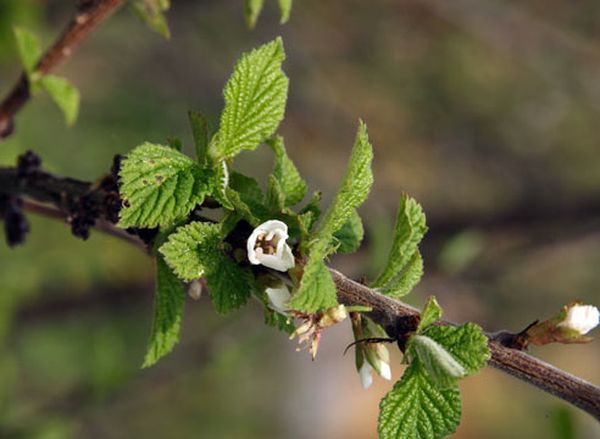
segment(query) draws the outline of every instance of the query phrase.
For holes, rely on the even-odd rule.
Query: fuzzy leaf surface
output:
[[[364,236],[364,230],[361,218],[356,210],[355,210],[339,230],[334,233],[333,240],[334,245],[337,246],[337,252],[342,253],[353,253],[359,248]]]
[[[243,150],[253,150],[274,133],[283,118],[287,98],[288,80],[281,68],[285,55],[281,38],[277,39],[241,56],[236,65],[233,73],[226,85],[224,90],[225,106],[221,116],[220,127],[211,155],[218,160],[233,157]]]
[[[336,305],[335,287],[331,289],[328,285],[333,284],[330,274],[325,272],[321,266],[326,256],[335,248],[331,244],[334,233],[339,230],[366,198],[373,182],[371,167],[373,152],[369,141],[365,124],[361,120],[347,169],[340,188],[332,203],[326,212],[324,218],[311,238],[308,250],[308,260],[298,289],[292,298],[291,306],[299,311],[314,312],[322,308]]]
[[[287,154],[282,137],[279,136],[267,142],[273,151],[275,156],[275,163],[273,175],[277,180],[285,196],[285,205],[290,206],[294,205],[302,201],[306,193],[307,187],[306,183],[302,178],[299,172],[292,161]]]
[[[122,197],[127,206],[121,209],[119,226],[124,227],[155,227],[159,225],[168,225],[178,218],[184,217],[198,204],[202,202],[208,190],[208,177],[197,163],[175,149],[160,145],[148,143],[144,143],[131,151],[123,162],[119,175],[122,183],[120,190]]]
[[[490,357],[490,352],[488,346],[488,340],[480,327],[473,323],[467,323],[457,327],[447,326],[431,326],[424,331],[424,334],[434,340],[442,346],[466,369],[467,376],[475,373],[485,366]]]
[[[186,295],[182,283],[173,273],[160,255],[156,259],[156,288],[154,308],[154,319],[149,343],[142,368],[150,367],[163,357],[168,354],[179,341],[183,307]]]
[[[170,235],[166,243],[161,246],[159,251],[164,257],[166,262],[181,279],[189,281],[202,277],[206,277],[211,298],[216,309],[221,314],[237,308],[246,303],[250,296],[252,279],[250,274],[241,268],[222,251],[221,225],[217,224],[194,222],[180,228],[174,233]]]
[[[394,236],[390,252],[387,263],[382,272],[372,285],[373,287],[385,289],[386,284],[399,275],[409,262],[417,250],[417,247],[427,230],[425,223],[425,216],[420,205],[413,199],[405,195],[401,195],[394,232]]]
[[[381,401],[378,423],[378,430],[380,439],[437,439],[442,438],[454,432],[460,422],[461,410],[461,403],[460,394],[456,386],[441,390],[434,384],[418,359],[415,359],[405,371],[401,379],[395,384],[393,388]]]
[[[466,370],[446,349],[434,340],[429,337],[420,335],[413,335],[410,340],[410,351],[416,355],[432,380],[438,388],[445,389],[454,386],[458,380],[466,375]]]

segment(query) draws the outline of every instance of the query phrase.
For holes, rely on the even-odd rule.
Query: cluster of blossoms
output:
[[[348,315],[346,308],[341,305],[311,314],[302,313],[289,309],[288,305],[291,295],[288,286],[282,282],[279,286],[265,288],[265,292],[269,301],[269,307],[276,312],[290,318],[295,318],[301,321],[289,338],[297,338],[299,343],[306,346],[313,359],[316,356],[323,330],[346,319]],[[295,267],[295,260],[290,247],[287,243],[288,236],[288,227],[284,222],[277,220],[269,220],[256,227],[247,240],[247,255],[250,262],[255,265],[261,265],[278,271],[285,272]],[[357,351],[363,360],[357,367],[364,389],[368,388],[372,382],[371,372],[374,371],[386,379],[391,379],[388,350],[382,345],[378,343],[357,346]]]

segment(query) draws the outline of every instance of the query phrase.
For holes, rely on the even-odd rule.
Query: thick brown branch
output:
[[[37,64],[37,71],[44,75],[50,72],[66,58],[70,56],[75,47],[102,21],[123,4],[124,0],[81,0],[77,11],[54,45],[47,51]],[[14,118],[19,109],[31,98],[27,76],[23,72],[14,87],[0,105],[0,139],[7,137],[12,133],[14,126]]]
[[[600,388],[592,384],[556,368],[521,351],[505,347],[491,337],[489,344],[492,356],[489,365],[507,373],[546,392],[550,393],[578,407],[600,421]],[[53,204],[57,209],[40,208],[38,204],[26,203],[26,209],[53,217],[70,214],[71,203],[67,200],[77,200],[90,192],[91,184],[71,179],[56,177],[38,170],[26,179],[20,178],[18,170],[13,168],[0,168],[0,193],[11,195],[25,195],[35,200]],[[331,269],[331,273],[336,284],[340,303],[348,305],[358,305],[371,307],[370,317],[385,328],[388,333],[396,338],[402,335],[402,330],[414,330],[419,318],[418,310],[397,300],[393,299],[348,278],[338,271]],[[121,238],[125,238],[124,233],[110,224],[104,223],[105,230]],[[103,197],[91,197],[97,203]],[[42,180],[36,182],[35,175]],[[75,206],[82,206],[75,201]]]

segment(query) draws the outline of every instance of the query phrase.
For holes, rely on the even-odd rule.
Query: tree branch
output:
[[[493,367],[509,374],[544,391],[554,395],[582,409],[600,421],[600,388],[596,386],[516,349],[509,348],[502,345],[490,336],[488,345],[491,351],[491,358],[488,364]],[[395,336],[393,328],[403,325],[407,318],[419,316],[418,310],[403,303],[382,295],[371,289],[346,277],[335,269],[330,269],[338,290],[338,299],[342,304],[367,306],[373,309],[369,316],[376,322],[384,327],[391,336]]]
[[[74,49],[94,28],[114,11],[123,4],[124,0],[80,0],[79,5],[75,14],[58,39],[39,61],[35,69],[43,75],[50,72],[72,53]],[[0,105],[0,140],[9,136],[14,131],[14,118],[19,109],[30,99],[30,92],[29,83],[26,75],[23,71],[17,82]]]
[[[83,207],[95,212],[93,218],[98,219],[97,212],[102,212],[107,208],[103,205],[111,191],[106,189],[109,183],[92,184],[72,179],[57,177],[36,168],[30,171],[27,177],[23,177],[24,170],[23,161],[28,162],[21,157],[18,168],[0,168],[0,195],[17,196],[23,195],[34,200],[50,203],[54,208],[41,207],[36,203],[26,202],[25,206],[27,210],[53,217],[71,218],[74,209],[77,213]],[[554,395],[578,407],[600,421],[600,388],[518,350],[504,346],[491,335],[488,335],[491,354],[489,365],[509,374],[546,392]],[[366,306],[372,309],[367,315],[386,330],[390,336],[398,340],[401,346],[402,337],[415,328],[419,320],[419,310],[399,301],[383,295],[372,289],[348,278],[334,269],[330,269],[338,291],[338,298],[341,304]],[[140,231],[132,230],[123,231],[115,227],[116,217],[104,218],[102,229],[129,242],[139,244],[139,240],[135,235],[143,236]],[[453,324],[448,321],[442,324]],[[82,203],[82,198],[88,202]]]

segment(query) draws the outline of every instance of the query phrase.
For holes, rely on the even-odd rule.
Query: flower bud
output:
[[[586,334],[600,323],[600,312],[596,306],[575,304],[568,309],[565,318],[558,325],[575,331],[582,335]]]

